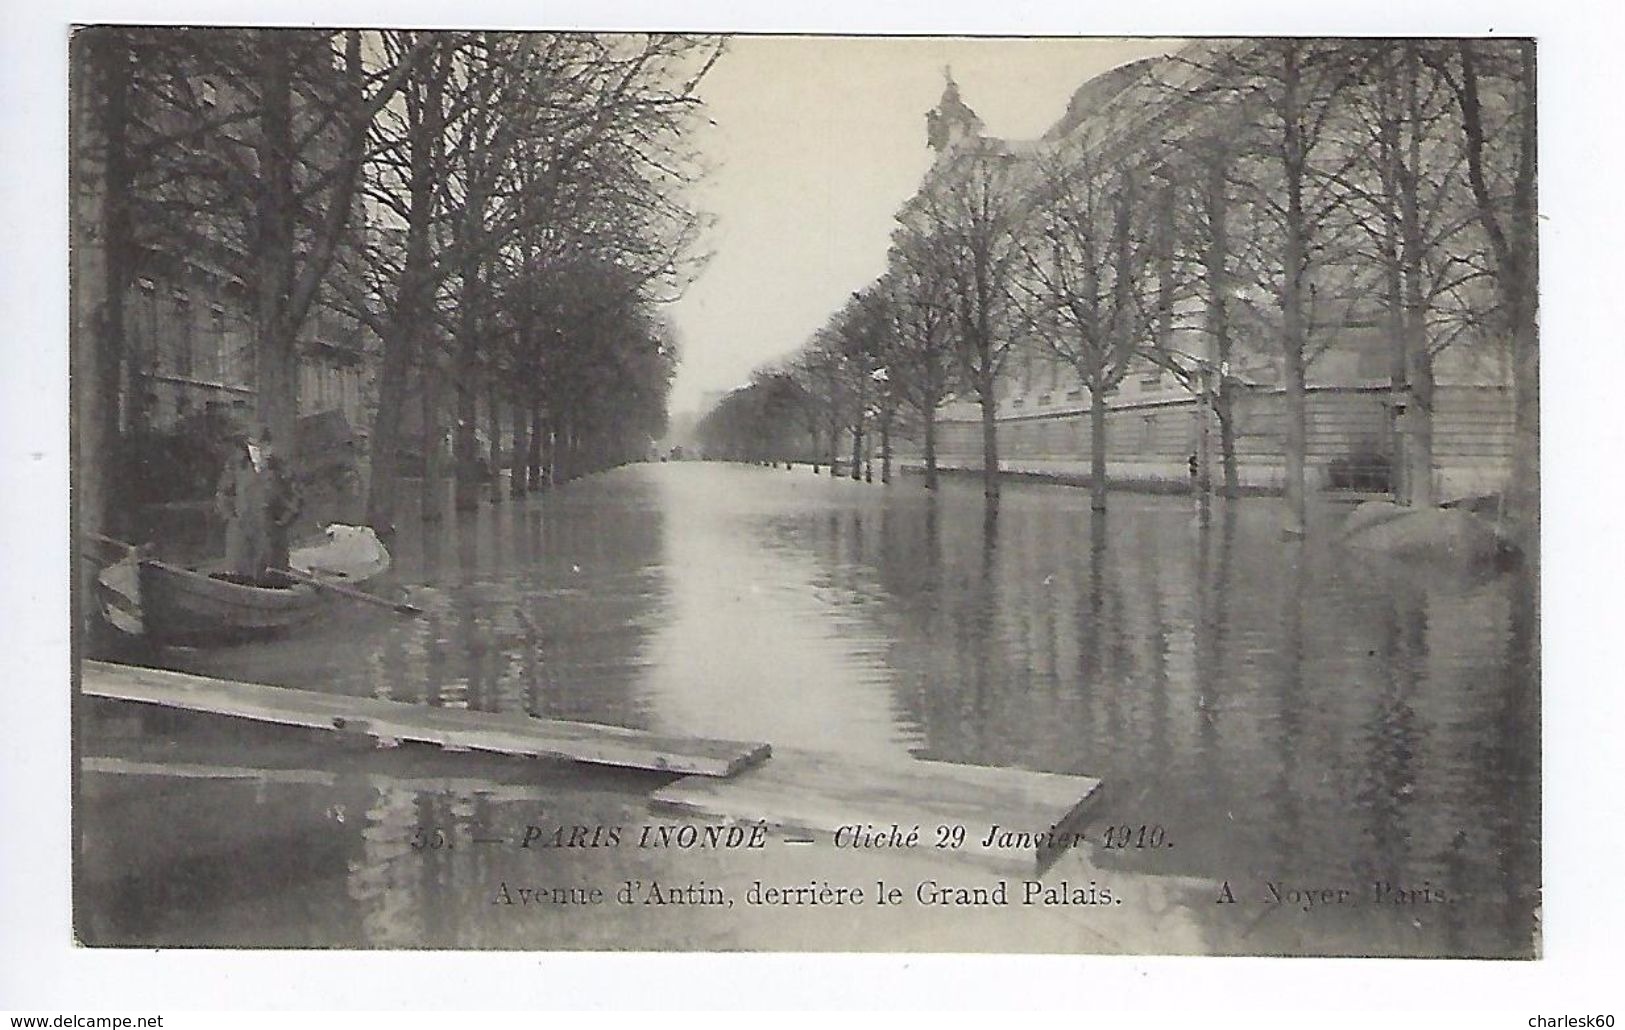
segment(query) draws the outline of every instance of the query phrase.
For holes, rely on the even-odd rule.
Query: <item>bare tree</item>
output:
[[[851,405],[850,384],[844,373],[844,357],[839,336],[826,326],[817,332],[790,364],[790,373],[806,397],[805,415],[809,432],[813,439],[815,468],[821,459],[833,476],[838,460],[838,440],[842,427],[849,424],[848,415]]]
[[[453,384],[458,392],[456,449],[463,474],[462,503],[472,503],[475,399],[481,374],[501,357],[514,374],[509,401],[522,424],[528,485],[538,485],[542,449],[563,439],[567,456],[581,453],[580,429],[566,410],[544,411],[549,363],[562,367],[565,341],[584,332],[572,315],[549,303],[544,280],[561,270],[616,267],[614,294],[633,283],[626,304],[667,300],[691,272],[688,255],[701,224],[679,195],[695,173],[681,145],[682,134],[698,105],[697,86],[720,52],[720,41],[669,36],[626,38],[550,35],[533,44],[529,39],[482,34],[435,39],[441,55],[417,79],[382,151],[374,194],[406,226],[404,252],[395,281],[379,291],[390,300],[369,509],[374,525],[388,525],[393,513],[400,418],[410,367],[420,366],[425,397],[436,389],[435,355],[411,337],[455,302]],[[499,303],[512,305],[513,333],[487,334],[481,317]],[[425,405],[426,459],[432,455],[439,404]],[[507,288],[500,297],[488,289],[493,260],[506,265]],[[431,459],[426,470],[426,492],[438,496]]]
[[[1335,185],[1359,155],[1337,122],[1341,102],[1360,71],[1350,49],[1335,42],[1282,38],[1217,45],[1206,56],[1183,59],[1198,69],[1198,82],[1185,90],[1189,100],[1208,109],[1206,116],[1244,126],[1233,167],[1240,203],[1225,210],[1237,217],[1245,244],[1235,250],[1239,297],[1246,301],[1254,290],[1263,291],[1279,322],[1271,327],[1285,403],[1283,443],[1287,535],[1302,536],[1307,522],[1307,401],[1309,364],[1324,341],[1315,341],[1316,306],[1333,300],[1318,296],[1320,281],[1347,249],[1347,198]]]
[[[827,328],[826,339],[834,344],[836,359],[834,367],[842,383],[841,393],[851,401],[844,406],[852,447],[851,479],[863,478],[865,443],[872,418],[880,413],[877,402],[885,396],[884,384],[885,354],[890,317],[885,295],[873,285],[853,294],[846,305],[833,316]]]
[[[1513,473],[1508,502],[1518,526],[1525,555],[1535,558],[1539,521],[1539,400],[1536,85],[1535,43],[1531,40],[1456,40],[1451,52],[1429,54],[1429,64],[1443,77],[1456,98],[1474,210],[1490,243],[1498,302],[1497,320],[1511,354],[1514,434]],[[1500,109],[1506,113],[1506,125],[1495,133],[1490,112]]]
[[[1371,242],[1358,257],[1380,275],[1386,330],[1390,343],[1392,388],[1401,444],[1394,492],[1399,503],[1425,507],[1436,503],[1433,450],[1436,358],[1482,320],[1474,289],[1487,275],[1485,245],[1474,218],[1461,139],[1444,123],[1452,101],[1440,77],[1422,59],[1424,50],[1435,50],[1438,44],[1415,40],[1371,46],[1364,62],[1368,78],[1351,96],[1351,107],[1370,144],[1365,160],[1350,170],[1343,182],[1359,225]]]
[[[905,245],[915,251],[950,288],[956,340],[955,355],[965,385],[981,407],[984,495],[995,499],[999,493],[999,466],[996,417],[999,385],[1006,361],[1016,341],[1011,281],[1021,262],[1019,238],[1024,213],[1013,155],[984,140],[946,153],[920,193],[900,217]]]
[[[1152,348],[1143,355],[1176,377],[1196,396],[1202,408],[1210,404],[1219,433],[1222,493],[1234,497],[1239,491],[1234,403],[1238,379],[1229,372],[1239,353],[1234,314],[1237,268],[1236,247],[1232,239],[1233,173],[1236,160],[1236,127],[1202,126],[1176,140],[1160,169],[1171,190],[1170,227],[1181,255],[1176,259],[1173,306],[1188,300],[1201,305],[1200,328],[1207,342],[1202,355],[1180,355],[1166,348]],[[1204,454],[1199,467],[1203,492],[1210,486],[1211,470]]]
[[[258,417],[281,442],[292,444],[298,410],[298,341],[312,311],[321,304],[336,257],[354,236],[357,188],[371,125],[396,95],[416,55],[408,48],[388,62],[366,57],[361,32],[269,29],[192,30],[108,28],[93,30],[102,53],[109,139],[106,190],[118,198],[109,209],[112,232],[103,240],[122,294],[138,251],[201,270],[249,296]],[[108,313],[108,346],[122,349],[121,300]],[[140,397],[131,410],[140,419]]]
[[[124,294],[132,277],[133,233],[129,208],[135,176],[132,137],[136,66],[127,32],[112,28],[94,28],[74,35],[72,146],[72,191],[75,247],[73,252],[74,368],[76,440],[75,485],[83,532],[119,534],[123,530],[120,379],[126,359]]]
[[[1042,347],[1073,370],[1091,394],[1091,506],[1096,512],[1107,509],[1106,418],[1108,400],[1150,340],[1146,277],[1158,274],[1157,248],[1150,237],[1136,183],[1143,170],[1132,166],[1108,167],[1098,156],[1093,140],[1081,140],[1046,156],[1040,164],[1033,202],[1034,214],[1022,246],[1024,274],[1016,280],[1027,303],[1029,321]]]
[[[425,51],[406,85],[403,101],[389,123],[381,127],[380,169],[369,194],[396,222],[378,235],[380,243],[397,261],[377,260],[373,267],[381,277],[393,273],[394,283],[377,282],[373,289],[385,299],[385,312],[379,326],[383,349],[379,378],[379,402],[371,440],[368,520],[380,532],[393,528],[403,414],[411,367],[428,360],[429,334],[435,315],[435,296],[444,271],[435,267],[435,228],[444,202],[442,180],[446,117],[446,87],[451,73],[450,42],[436,37],[416,38],[406,35],[387,41],[392,48],[417,47]],[[423,447],[426,463],[435,444],[432,426],[434,405],[429,393],[434,376],[422,376],[424,395]]]
[[[946,280],[933,272],[928,255],[921,253],[904,238],[893,246],[880,288],[886,295],[890,323],[886,367],[892,394],[917,415],[921,423],[925,488],[932,491],[938,488],[937,440],[937,411],[951,394],[954,373],[951,297]]]

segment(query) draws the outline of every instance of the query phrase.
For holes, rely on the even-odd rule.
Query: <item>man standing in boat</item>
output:
[[[300,498],[296,486],[281,457],[275,453],[269,429],[261,428],[255,434],[241,436],[229,449],[216,494],[217,509],[226,522],[226,559],[232,571],[255,582],[263,578],[265,569],[286,569],[289,559],[288,529],[300,513]]]

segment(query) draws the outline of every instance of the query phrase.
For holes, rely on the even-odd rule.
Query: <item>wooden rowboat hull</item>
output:
[[[144,636],[159,643],[196,643],[225,642],[271,636],[310,620],[325,607],[321,589],[291,580],[272,588],[233,581],[218,568],[188,569],[153,560],[139,560],[132,554],[103,569],[97,580],[98,600],[106,621],[124,634]],[[359,585],[389,570],[390,555],[369,528],[334,524],[320,543],[293,549],[289,563],[294,570],[339,584]]]
[[[208,575],[154,561],[143,561],[138,565],[143,629],[148,638],[167,643],[191,643],[250,639],[275,635],[314,618],[323,607],[323,598],[316,588],[289,580],[274,586],[251,585],[224,578],[222,574]]]

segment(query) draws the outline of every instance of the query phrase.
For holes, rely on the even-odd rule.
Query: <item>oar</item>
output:
[[[424,614],[422,609],[409,603],[392,601],[288,568],[273,570],[298,581],[352,600],[392,609],[398,613],[416,616]]]
[[[84,535],[88,538],[97,542],[124,549],[131,554],[139,553],[140,547],[131,543],[98,533],[87,531]]]

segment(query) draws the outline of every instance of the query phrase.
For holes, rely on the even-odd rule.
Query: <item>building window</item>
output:
[[[227,318],[224,306],[214,303],[211,307],[211,333],[214,342],[213,353],[214,370],[211,377],[223,386],[228,383],[229,350],[230,344]]]
[[[194,333],[192,304],[185,290],[176,290],[172,295],[175,318],[175,335],[169,346],[173,371],[177,376],[190,377],[193,373],[194,364],[193,359]],[[155,344],[160,348],[164,346],[164,341],[158,339]]]

